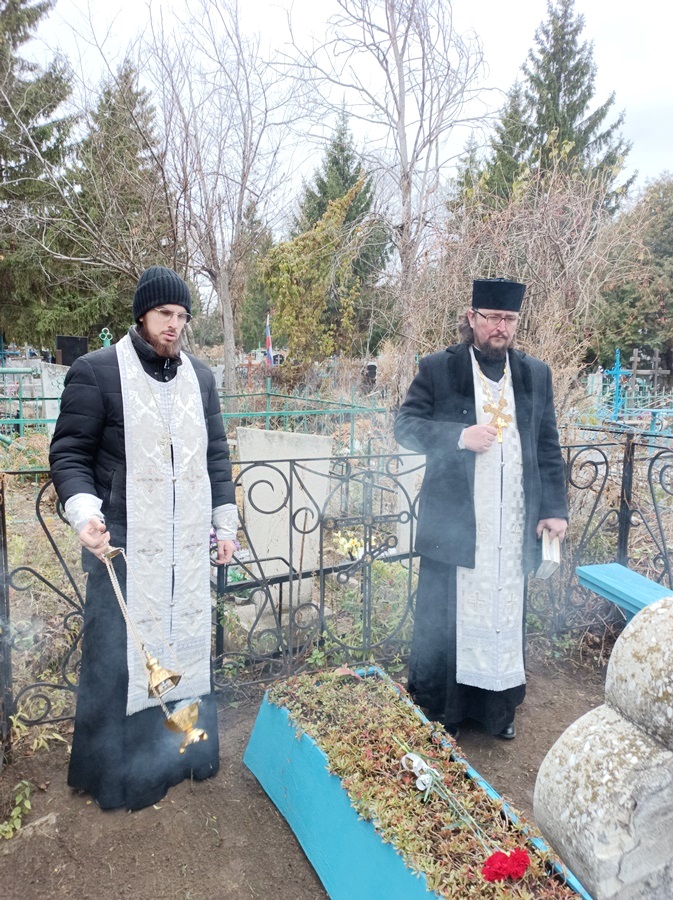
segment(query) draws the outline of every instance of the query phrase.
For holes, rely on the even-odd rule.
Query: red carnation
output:
[[[530,864],[530,857],[526,850],[522,849],[514,849],[509,856],[509,874],[512,879],[518,879],[522,878]]]
[[[503,881],[509,876],[509,858],[503,851],[497,851],[488,858],[483,865],[482,870],[482,874],[485,880],[490,882]]]
[[[490,882],[506,880],[508,877],[514,880],[522,878],[530,864],[530,857],[524,849],[515,849],[508,855],[500,851],[493,853],[485,862],[482,868],[482,874],[485,880]]]

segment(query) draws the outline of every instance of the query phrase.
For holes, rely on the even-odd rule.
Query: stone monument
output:
[[[330,490],[329,475],[332,437],[238,427],[237,432],[238,456],[245,463],[260,462],[244,468],[241,477],[243,492],[243,512],[253,557],[262,562],[252,565],[252,576],[264,580],[277,575],[289,575],[290,565],[295,572],[315,568],[318,563],[320,540],[319,521]],[[246,630],[264,625],[274,629],[274,613],[268,599],[278,604],[281,589],[280,585],[270,585],[267,590],[253,593],[255,608],[238,607],[235,611]],[[288,601],[292,609],[311,600],[312,578],[297,578],[284,585],[284,613],[288,611]],[[296,465],[297,460],[306,461]]]
[[[593,710],[570,726],[547,754],[538,773],[535,791],[535,822],[557,852],[597,900],[671,900],[673,896],[673,597],[665,597],[645,607],[630,621],[615,644],[606,675],[605,704]]]

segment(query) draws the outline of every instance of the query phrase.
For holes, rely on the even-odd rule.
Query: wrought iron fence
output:
[[[225,428],[228,434],[234,434],[237,428],[241,426],[315,434],[327,434],[333,436],[337,452],[343,450],[351,456],[356,453],[367,452],[368,446],[386,431],[389,411],[378,403],[376,397],[364,397],[353,392],[349,398],[330,399],[325,397],[305,396],[301,393],[286,394],[272,389],[271,380],[267,379],[265,390],[251,393],[227,395],[220,391],[220,401]]]
[[[364,451],[372,436],[385,432],[389,410],[381,404],[379,395],[367,396],[353,391],[350,396],[336,399],[304,395],[301,391],[286,393],[275,389],[269,377],[258,391],[238,394],[219,393],[223,420],[227,434],[234,434],[237,427],[243,426],[304,433],[333,435],[338,449],[344,448],[350,455]],[[9,445],[16,439],[36,431],[52,434],[60,405],[60,396],[49,397],[24,395],[20,385],[17,394],[5,395],[0,384],[0,444]]]
[[[423,472],[423,459],[407,454],[237,463],[236,486],[242,518],[240,550],[229,568],[213,570],[214,623],[213,662],[216,685],[221,688],[264,681],[318,664],[376,660],[394,669],[402,665],[411,637],[417,566],[413,551],[417,495]],[[605,603],[578,586],[573,571],[581,563],[617,560],[673,587],[669,550],[673,525],[673,450],[668,446],[640,442],[629,435],[618,440],[564,447],[572,517],[561,572],[545,583],[532,578],[529,584],[529,612],[533,626],[554,634],[593,627],[605,619]],[[3,742],[8,742],[11,715],[27,725],[56,721],[74,714],[83,603],[83,585],[74,538],[63,518],[48,481],[39,489],[35,505],[42,549],[38,560],[36,536],[24,545],[24,559],[16,560],[8,551],[12,525],[7,516],[8,483],[0,476],[0,725]]]
[[[673,578],[669,548],[673,547],[673,447],[668,440],[636,439],[632,433],[614,433],[608,441],[604,431],[596,430],[597,443],[568,445],[564,447],[570,509],[570,526],[563,550],[560,573],[547,582],[531,579],[528,586],[529,609],[537,616],[537,623],[552,635],[587,630],[603,625],[607,618],[622,615],[594,594],[578,585],[574,568],[584,564],[616,561],[635,569],[653,580],[673,587]]]

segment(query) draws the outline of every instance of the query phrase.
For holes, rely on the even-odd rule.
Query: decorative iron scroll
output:
[[[417,517],[418,492],[424,469],[423,458],[407,454],[238,463],[236,489],[244,520],[239,535],[242,545],[230,567],[213,573],[214,617],[213,673],[218,688],[257,683],[322,664],[377,660],[394,671],[403,664],[411,638],[417,571],[413,547]],[[673,448],[634,441],[631,454],[625,456],[623,440],[598,445],[580,444],[564,448],[572,518],[560,573],[547,582],[529,581],[528,610],[540,627],[552,635],[586,629],[605,619],[605,603],[578,586],[573,571],[577,565],[617,559],[619,538],[627,537],[627,563],[650,577],[672,586],[670,552],[673,529]],[[73,549],[74,536],[69,533],[60,508],[51,509],[49,482],[36,493],[36,517],[49,547],[49,559],[10,565],[5,504],[7,485],[0,478],[0,735],[6,743],[11,714],[25,724],[45,724],[74,715],[83,612],[82,579]],[[625,504],[625,482],[630,479],[629,503]],[[31,607],[31,597],[40,595],[39,609]]]

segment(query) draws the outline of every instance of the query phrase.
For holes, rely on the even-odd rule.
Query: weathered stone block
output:
[[[535,791],[535,816],[538,827],[597,900],[671,900],[673,896],[673,681],[673,598],[664,598],[643,609],[627,626],[615,645],[607,674],[606,704],[586,714],[569,728],[549,751],[538,773]]]
[[[632,722],[637,724],[673,752],[673,596],[646,606],[627,626],[614,647],[607,673],[605,694],[606,702]],[[671,853],[673,857],[673,837],[671,843]]]

